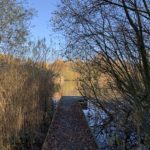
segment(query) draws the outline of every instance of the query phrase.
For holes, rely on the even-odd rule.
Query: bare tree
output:
[[[94,65],[101,73],[106,73],[112,80],[115,88],[124,100],[122,105],[125,105],[125,112],[127,109],[127,121],[131,117],[136,127],[137,132],[139,136],[139,144],[140,142],[141,138],[140,134],[144,132],[149,134],[150,132],[149,125],[150,127],[149,109],[150,111],[150,85],[149,56],[150,40],[149,42],[150,34],[150,30],[149,26],[150,20],[150,12],[149,14],[150,1],[140,0],[131,0],[127,1],[123,0],[97,0],[71,1],[62,0],[60,7],[55,13],[54,20],[54,24],[58,30],[63,30],[67,41],[66,48],[66,53],[72,58],[79,58],[88,64],[83,69],[87,73],[86,69],[92,61],[92,67],[91,71],[94,71]],[[95,94],[94,91],[98,89],[91,84],[89,88],[93,91],[92,96],[96,97],[100,91]],[[84,85],[90,82],[90,78],[85,77],[84,80]],[[98,103],[102,103],[99,100]],[[82,88],[85,90],[85,87]],[[113,86],[111,83],[111,87]],[[126,108],[130,108],[129,110]]]
[[[23,6],[23,2],[15,0],[0,0],[0,52],[4,54],[17,55],[21,55],[25,53],[25,45],[24,45],[27,40],[28,34],[29,36],[29,32],[28,28],[30,24],[30,20],[33,15],[33,10],[31,9],[27,9],[24,7]]]

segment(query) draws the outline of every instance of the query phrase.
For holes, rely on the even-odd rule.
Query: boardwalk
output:
[[[83,113],[79,104],[77,101],[78,101],[80,97],[65,96],[62,99],[59,103],[54,117],[50,128],[47,135],[45,142],[43,146],[43,150],[96,150],[98,149],[94,139],[89,129]]]

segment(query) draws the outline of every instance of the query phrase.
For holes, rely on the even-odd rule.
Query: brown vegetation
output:
[[[52,69],[53,67],[54,72],[57,72],[58,77],[57,80],[56,78],[57,82],[61,83],[59,82],[70,81],[75,81],[79,75],[75,70],[75,63],[71,61],[67,61],[59,60],[60,59],[56,60],[52,65]]]
[[[53,80],[54,76],[51,70],[46,68],[42,63],[34,63],[31,61],[25,61],[11,57],[7,57],[2,55],[0,57],[0,123],[1,121],[0,128],[0,149],[36,149],[36,148],[40,149],[44,140],[50,121],[52,117],[52,102],[49,98],[53,92]]]

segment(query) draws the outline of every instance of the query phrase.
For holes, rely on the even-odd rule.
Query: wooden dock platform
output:
[[[94,138],[88,126],[87,122],[83,113],[80,105],[78,101],[82,98],[81,97],[71,96],[63,96],[58,105],[55,113],[53,119],[43,146],[42,150],[98,150],[98,148]]]

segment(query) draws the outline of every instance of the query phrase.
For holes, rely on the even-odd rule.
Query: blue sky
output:
[[[58,33],[53,32],[52,25],[50,24],[50,20],[52,16],[52,12],[53,12],[57,9],[57,5],[58,5],[60,0],[26,0],[29,7],[33,8],[37,11],[37,15],[33,17],[33,19],[31,21],[31,26],[34,26],[31,28],[31,32],[32,36],[31,36],[33,40],[41,39],[45,37],[46,39],[47,44],[48,44],[54,49],[51,55],[51,60],[54,60],[60,57],[60,53],[61,53],[59,49],[60,49],[59,45],[60,41],[61,38],[60,38]],[[51,45],[51,41],[52,39],[52,43]]]
[[[49,21],[52,16],[52,14],[50,13],[54,12],[55,9],[56,11],[57,5],[59,2],[59,0],[27,0],[29,6],[33,8],[37,11],[37,16],[34,16],[31,22],[31,23],[33,27],[31,28],[31,32],[33,36],[33,38],[35,38],[36,39],[45,37],[47,40],[48,42],[49,38],[50,40],[49,35],[54,34],[53,30],[52,32],[52,27]]]

